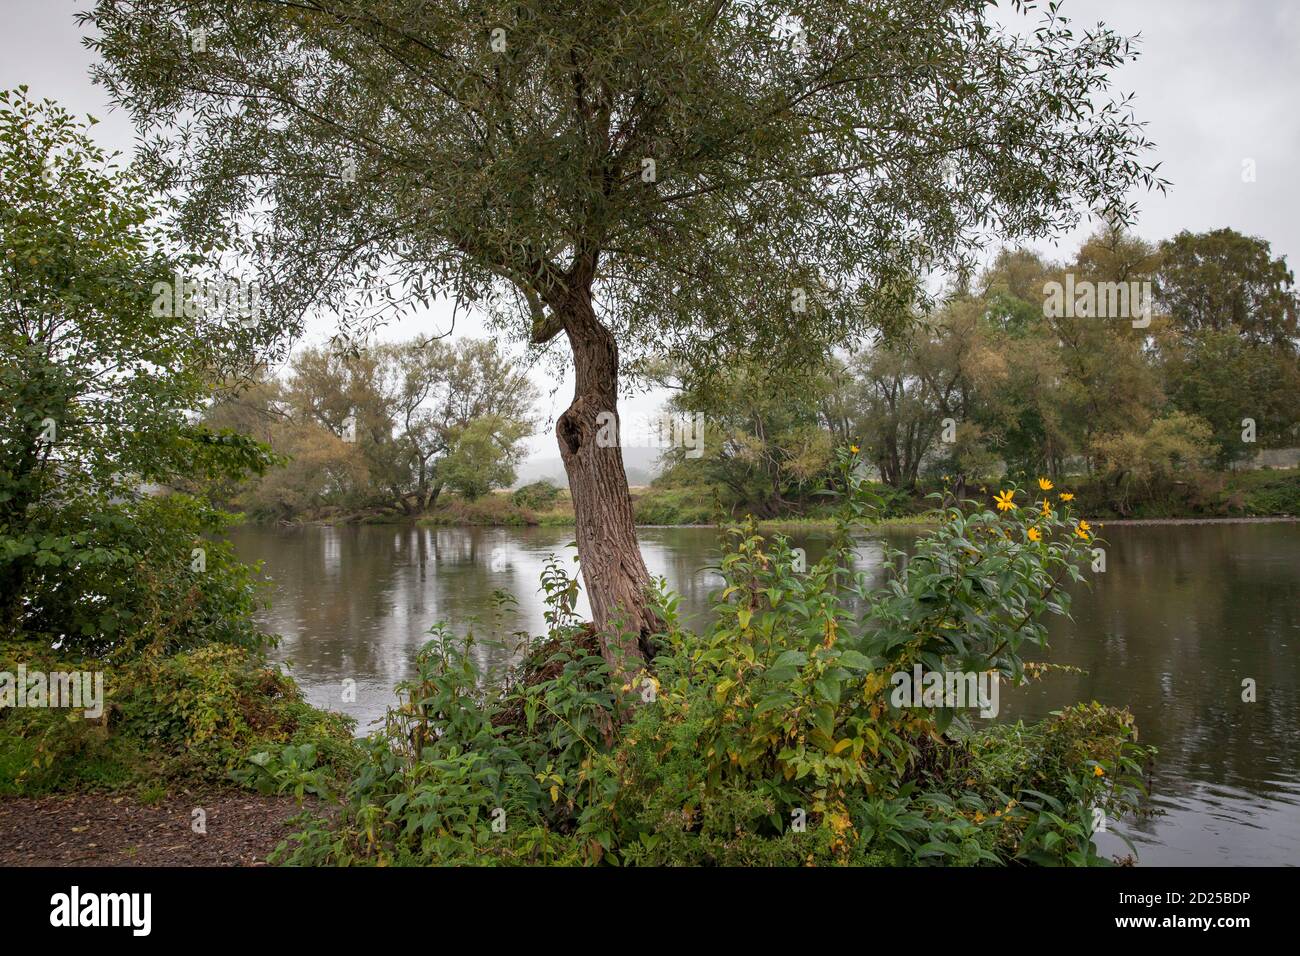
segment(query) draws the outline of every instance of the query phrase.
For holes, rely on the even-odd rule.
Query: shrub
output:
[[[187,495],[172,495],[113,504],[73,499],[44,524],[41,534],[19,538],[0,535],[0,563],[21,561],[30,568],[24,575],[23,600],[10,608],[10,628],[38,644],[98,655],[134,653],[147,645],[170,651],[216,641],[256,649],[272,640],[254,623],[257,587],[248,568],[237,561],[228,542],[209,539],[236,520]]]
[[[707,486],[691,486],[685,487],[652,485],[649,489],[634,498],[634,518],[638,525],[692,525],[711,524],[717,519],[720,509],[715,491]]]
[[[518,507],[539,511],[547,510],[555,506],[561,490],[548,480],[543,479],[523,486],[515,490],[511,497],[512,503]]]
[[[112,788],[158,781],[230,781],[232,771],[245,767],[250,756],[286,745],[310,745],[320,756],[320,767],[330,775],[345,774],[356,758],[349,718],[316,709],[307,704],[292,679],[247,649],[215,644],[173,654],[153,652],[115,664],[49,651],[33,655],[30,642],[0,643],[0,671],[14,672],[20,662],[30,670],[102,670],[107,701],[101,719],[73,717],[64,709],[0,708],[0,766],[11,770],[9,793],[37,793],[63,790]]]

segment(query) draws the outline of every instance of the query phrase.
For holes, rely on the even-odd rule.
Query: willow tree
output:
[[[914,297],[919,267],[952,266],[994,235],[1034,236],[1071,225],[1090,207],[1124,218],[1130,186],[1154,176],[1139,160],[1147,142],[1126,98],[1112,96],[1110,73],[1133,55],[1129,40],[1103,27],[1078,33],[1052,9],[1040,17],[1014,3],[1003,26],[984,0],[816,0],[764,3],[717,0],[446,0],[101,0],[84,17],[102,62],[96,76],[135,117],[161,182],[177,191],[177,223],[192,241],[207,246],[230,242],[237,228],[277,320],[289,331],[307,309],[341,301],[353,287],[383,285],[392,303],[407,304],[444,294],[477,304],[501,333],[541,346],[566,339],[577,389],[555,430],[574,498],[581,569],[608,658],[638,659],[655,622],[643,595],[648,575],[638,549],[620,447],[603,436],[617,404],[620,376],[648,354],[669,355],[700,376],[737,355],[776,366],[848,341]]]

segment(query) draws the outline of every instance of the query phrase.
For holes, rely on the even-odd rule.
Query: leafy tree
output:
[[[1156,278],[1156,292],[1175,329],[1190,334],[1206,331],[1234,332],[1253,344],[1269,345],[1295,354],[1297,305],[1293,275],[1283,258],[1273,258],[1269,243],[1262,239],[1245,236],[1231,229],[1225,228],[1197,234],[1184,231],[1160,245],[1161,263]]]
[[[1097,441],[1128,432],[1143,433],[1165,405],[1159,377],[1146,347],[1149,328],[1133,327],[1134,315],[1090,316],[1076,314],[1047,317],[1045,323],[1057,342],[1061,370],[1059,414],[1073,453],[1090,456]],[[1155,263],[1148,245],[1109,226],[1084,243],[1073,262],[1059,267],[1050,274],[1050,279],[1064,284],[1067,273],[1073,273],[1076,280],[1096,283],[1145,281]]]
[[[858,430],[883,481],[897,488],[914,487],[923,461],[939,440],[944,429],[943,403],[950,397],[960,375],[960,369],[953,365],[940,369],[937,361],[930,361],[926,376],[920,373],[919,364],[935,358],[931,327],[908,331],[906,341],[884,344],[868,353],[858,378],[861,400]]]
[[[364,467],[365,484],[354,489],[352,504],[388,504],[411,512],[408,494],[423,493],[413,488],[417,466],[425,466],[433,451],[421,446],[425,431],[421,426],[419,404],[433,374],[418,354],[402,355],[392,347],[380,346],[352,354],[331,347],[306,348],[293,359],[285,396],[296,427],[309,431],[322,428],[337,442],[351,447]]]
[[[1078,34],[1053,6],[1031,33],[996,25],[984,0],[814,0],[796,5],[653,0],[632,5],[601,0],[413,5],[399,0],[205,0],[179,7],[170,0],[100,0],[83,18],[97,30],[87,42],[104,60],[96,75],[145,130],[160,132],[148,155],[162,182],[180,189],[178,221],[193,240],[215,240],[247,225],[247,249],[276,280],[271,295],[286,323],[312,303],[340,301],[355,285],[395,286],[398,306],[444,290],[487,307],[502,332],[542,345],[564,334],[572,357],[577,392],[555,428],[575,505],[577,542],[594,617],[610,659],[639,660],[642,638],[655,630],[619,447],[597,440],[606,414],[616,410],[620,370],[648,354],[669,353],[702,372],[741,355],[769,365],[820,356],[914,298],[917,263],[955,264],[995,231],[1032,236],[1075,221],[1082,207],[1129,211],[1122,198],[1135,181],[1159,184],[1137,158],[1148,144],[1126,101],[1108,97],[1110,72],[1132,56],[1129,40],[1101,26]],[[630,633],[612,636],[615,617],[633,622]]]
[[[1161,263],[1156,278],[1157,295],[1170,320],[1169,332],[1159,340],[1166,391],[1177,408],[1210,422],[1219,450],[1218,459],[1224,464],[1248,457],[1255,448],[1292,445],[1300,419],[1300,342],[1296,337],[1296,299],[1292,274],[1283,258],[1273,258],[1269,243],[1225,228],[1197,234],[1184,231],[1161,245]],[[1243,417],[1255,420],[1257,445],[1242,442]]]
[[[537,393],[523,372],[490,341],[467,339],[452,343],[440,341],[383,344],[350,352],[333,348],[305,348],[292,359],[286,383],[270,380],[230,395],[208,411],[207,420],[266,434],[272,446],[291,460],[287,467],[263,478],[245,496],[255,512],[283,517],[317,507],[385,505],[412,515],[433,506],[447,480],[442,465],[474,422],[491,422],[493,441],[509,445],[508,459],[518,459],[517,443],[532,430],[531,406]]]
[[[0,173],[6,200],[0,212],[0,451],[0,585],[6,622],[28,636],[99,651],[112,647],[162,608],[171,616],[166,641],[222,638],[247,643],[260,639],[248,616],[252,606],[248,578],[221,544],[204,545],[201,561],[192,555],[202,533],[223,528],[221,518],[199,499],[149,502],[144,489],[192,476],[235,476],[267,465],[264,450],[251,439],[194,425],[191,418],[211,394],[207,382],[238,366],[244,351],[244,330],[224,324],[222,316],[157,307],[156,286],[205,263],[173,253],[152,225],[161,212],[132,170],[118,170],[88,136],[88,127],[49,100],[35,102],[22,89],[0,93]]]
[[[212,428],[249,436],[274,449],[278,456],[277,466],[252,480],[243,477],[182,486],[204,492],[228,508],[249,512],[260,520],[288,520],[309,509],[356,506],[371,484],[367,467],[356,448],[319,424],[294,422],[283,382],[262,369],[247,381],[229,384],[203,412],[203,421]]]
[[[465,426],[454,431],[451,440],[451,450],[439,466],[440,477],[450,487],[469,500],[474,500],[495,488],[507,486],[515,480],[521,448],[519,442],[531,431],[526,424],[493,415],[475,419]]]
[[[530,407],[537,394],[530,382],[491,341],[467,340],[451,344],[437,341],[379,345],[354,355],[308,351],[295,364],[295,377],[290,393],[291,404],[342,436],[348,430],[368,463],[372,482],[385,488],[402,511],[413,513],[432,506],[446,482],[443,464],[474,426],[473,437],[504,446],[507,459],[518,460],[517,444],[532,431]]]
[[[979,301],[985,309],[982,323],[988,359],[973,386],[979,394],[978,420],[990,449],[1005,461],[1008,470],[1027,479],[1045,473],[1058,478],[1064,471],[1066,458],[1077,453],[1072,424],[1068,419],[1060,385],[1065,379],[1061,343],[1044,318],[1042,305],[1043,289],[1052,268],[1031,250],[1003,250],[983,277]]]
[[[1290,350],[1253,341],[1233,329],[1220,331],[1206,328],[1169,338],[1164,347],[1165,388],[1174,407],[1209,423],[1221,465],[1248,458],[1259,448],[1289,447],[1296,442],[1296,427],[1300,422],[1300,364]],[[1243,441],[1243,418],[1254,421],[1254,443]]]
[[[989,442],[978,416],[981,398],[976,386],[1003,377],[998,356],[989,352],[982,321],[984,305],[968,295],[956,294],[941,308],[897,334],[883,337],[851,367],[855,371],[857,400],[853,431],[885,482],[896,488],[913,488],[926,462],[939,472],[956,471],[960,490],[964,490],[964,475],[984,473],[990,465],[985,447]]]
[[[698,442],[679,443],[665,451],[662,459],[672,467],[668,481],[697,481],[726,488],[725,497],[762,517],[775,517],[817,485],[832,462],[832,438],[820,418],[819,398],[829,391],[829,379],[817,367],[798,373],[773,374],[761,368],[741,365],[684,391],[669,403],[669,414],[691,435],[701,420],[705,426]]]
[[[1049,282],[1065,286],[1069,277],[1077,284],[1149,282],[1159,258],[1149,244],[1126,233],[1119,223],[1111,222],[1088,238],[1070,262],[1052,264],[1028,250],[1004,251],[981,280],[981,298],[991,377],[973,384],[981,398],[977,411],[991,447],[1002,457],[1011,471],[1024,478],[1045,473],[1059,478],[1072,461],[1089,461],[1096,440],[1124,433],[1144,431],[1165,405],[1159,374],[1148,346],[1149,334],[1159,331],[1159,321],[1133,327],[1134,315],[1067,314],[1044,307]]]
[[[1179,411],[1173,411],[1152,421],[1149,428],[1141,432],[1129,431],[1099,438],[1092,450],[1102,475],[1116,489],[1118,496],[1115,502],[1121,513],[1125,514],[1134,486],[1149,487],[1154,481],[1167,480],[1178,474],[1203,466],[1212,458],[1214,450],[1211,427],[1203,420]]]

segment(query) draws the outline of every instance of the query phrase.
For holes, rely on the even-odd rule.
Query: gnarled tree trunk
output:
[[[657,620],[646,604],[650,578],[637,544],[632,506],[617,429],[618,350],[614,338],[596,317],[589,294],[580,290],[565,297],[556,313],[570,342],[577,377],[573,402],[557,421],[556,434],[573,501],[581,569],[604,655],[616,674],[634,671],[648,660],[649,637],[655,632]]]

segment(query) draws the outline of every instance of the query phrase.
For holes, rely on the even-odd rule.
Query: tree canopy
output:
[[[627,357],[671,349],[692,363],[712,366],[727,349],[774,356],[792,345],[840,341],[897,300],[914,294],[917,263],[951,263],[997,231],[1028,236],[1071,224],[1093,206],[1119,212],[1133,180],[1154,181],[1137,157],[1147,143],[1125,100],[1107,97],[1110,71],[1133,56],[1131,41],[1105,28],[1082,31],[1053,14],[1024,36],[993,24],[985,1],[868,3],[837,0],[792,4],[554,2],[433,4],[342,0],[300,3],[102,0],[88,16],[102,35],[86,41],[105,57],[97,76],[155,137],[148,155],[166,183],[185,190],[180,221],[190,236],[211,238],[254,220],[250,246],[284,302],[334,301],[366,281],[384,287],[400,279],[417,299],[439,288],[495,305],[504,329],[542,341],[561,329],[541,313],[578,285],[595,289],[601,316]]]

